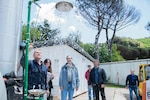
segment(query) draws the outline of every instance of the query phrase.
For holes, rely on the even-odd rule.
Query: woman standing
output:
[[[47,77],[47,81],[49,89],[49,93],[48,100],[49,100],[51,94],[51,90],[53,87],[52,80],[54,77],[53,73],[52,72],[52,67],[51,60],[50,59],[46,59],[45,58],[44,63],[47,67],[48,68]]]

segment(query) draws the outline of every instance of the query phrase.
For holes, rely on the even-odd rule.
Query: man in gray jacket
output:
[[[61,100],[67,100],[67,93],[68,95],[68,100],[73,100],[74,89],[76,89],[76,91],[78,90],[79,86],[79,81],[78,70],[72,62],[72,58],[71,56],[67,56],[66,58],[67,62],[62,68],[60,74],[59,80],[59,84],[61,92]]]

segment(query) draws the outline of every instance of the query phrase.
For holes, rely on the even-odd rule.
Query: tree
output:
[[[81,42],[81,35],[79,31],[75,31],[77,32],[70,33],[66,38],[67,39],[71,39],[69,40],[76,42],[74,43],[80,44]]]
[[[102,63],[106,62],[110,62],[110,55],[108,50],[106,46],[106,44],[100,44],[99,43],[100,47],[98,51],[100,55],[99,56],[101,64]],[[124,61],[123,57],[120,55],[120,51],[117,50],[117,46],[115,45],[113,45],[112,52],[112,59],[113,63],[115,61]],[[93,54],[94,48],[94,44],[89,43],[85,44],[81,43],[80,46],[93,57],[94,57],[94,52]]]
[[[138,22],[140,18],[140,13],[139,11],[135,9],[135,7],[127,5],[123,4],[125,3],[120,3],[116,2],[115,3],[107,13],[105,17],[106,17],[105,19],[105,21],[106,25],[105,23],[104,27],[106,33],[106,37],[107,41],[106,42],[108,46],[108,50],[111,52],[112,51],[112,47],[113,41],[117,31],[121,30],[125,28],[130,25]],[[109,30],[113,31],[112,32],[112,37],[110,39],[108,38],[109,36],[108,32],[110,32]]]
[[[113,44],[122,45],[128,47],[140,47],[140,44],[138,40],[135,40],[131,38],[122,38],[124,37],[120,38],[122,37],[116,37],[115,35],[113,42]]]
[[[112,3],[107,3],[110,1],[108,0],[76,0],[77,2],[77,6],[80,12],[80,13],[89,23],[91,25],[95,28],[96,28],[98,32],[97,33],[95,37],[95,48],[94,52],[96,60],[97,59],[99,59],[98,49],[99,47],[98,42],[101,31],[102,31],[104,22],[103,21],[105,13],[109,10],[112,5]],[[112,0],[115,1],[117,0]]]
[[[38,39],[38,41],[46,41],[53,40],[58,36],[60,32],[59,29],[52,29],[50,24],[49,24],[48,20],[45,19],[42,24],[38,25],[38,29],[41,33]]]
[[[30,35],[31,37],[30,38],[32,42],[37,39],[38,39],[38,38],[40,35],[41,34],[37,27],[37,25],[36,27],[34,22],[32,22],[30,28]],[[22,40],[25,40],[26,39],[27,25],[24,24],[22,27]]]
[[[150,31],[150,22],[148,22],[146,26],[145,25],[146,30]]]

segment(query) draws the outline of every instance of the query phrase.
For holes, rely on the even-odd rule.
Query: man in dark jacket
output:
[[[126,88],[129,88],[130,96],[130,100],[133,100],[133,92],[131,91],[134,91],[136,95],[137,99],[138,100],[140,100],[138,93],[138,87],[139,83],[138,76],[134,74],[134,70],[132,69],[130,70],[131,74],[128,75],[126,79]]]
[[[34,60],[29,61],[29,65],[28,76],[28,89],[34,89],[32,88],[38,89],[40,88],[46,90],[47,88],[47,68],[41,60],[42,55],[40,50],[38,49],[37,48],[34,52],[33,56],[34,58]]]
[[[28,77],[28,88],[29,90],[34,88],[35,89],[41,89],[46,90],[47,94],[45,93],[43,96],[43,98],[44,100],[48,97],[46,96],[50,94],[49,93],[47,81],[47,68],[41,60],[42,56],[41,51],[38,49],[36,49],[33,54],[34,60],[30,60],[29,62]]]
[[[99,100],[99,90],[101,93],[102,100],[106,100],[104,88],[106,86],[104,85],[106,81],[106,74],[104,70],[105,69],[100,68],[99,66],[99,62],[100,61],[96,60],[92,63],[94,64],[94,68],[92,68],[89,79],[89,86],[90,84],[93,88],[93,90],[96,96],[96,100]]]

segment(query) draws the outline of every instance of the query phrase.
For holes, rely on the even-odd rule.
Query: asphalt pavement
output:
[[[106,100],[129,100],[129,90],[124,88],[119,88],[107,87],[105,88]],[[87,92],[74,98],[74,100],[88,100],[88,96]],[[136,100],[135,93],[134,95],[134,99],[132,100]]]

